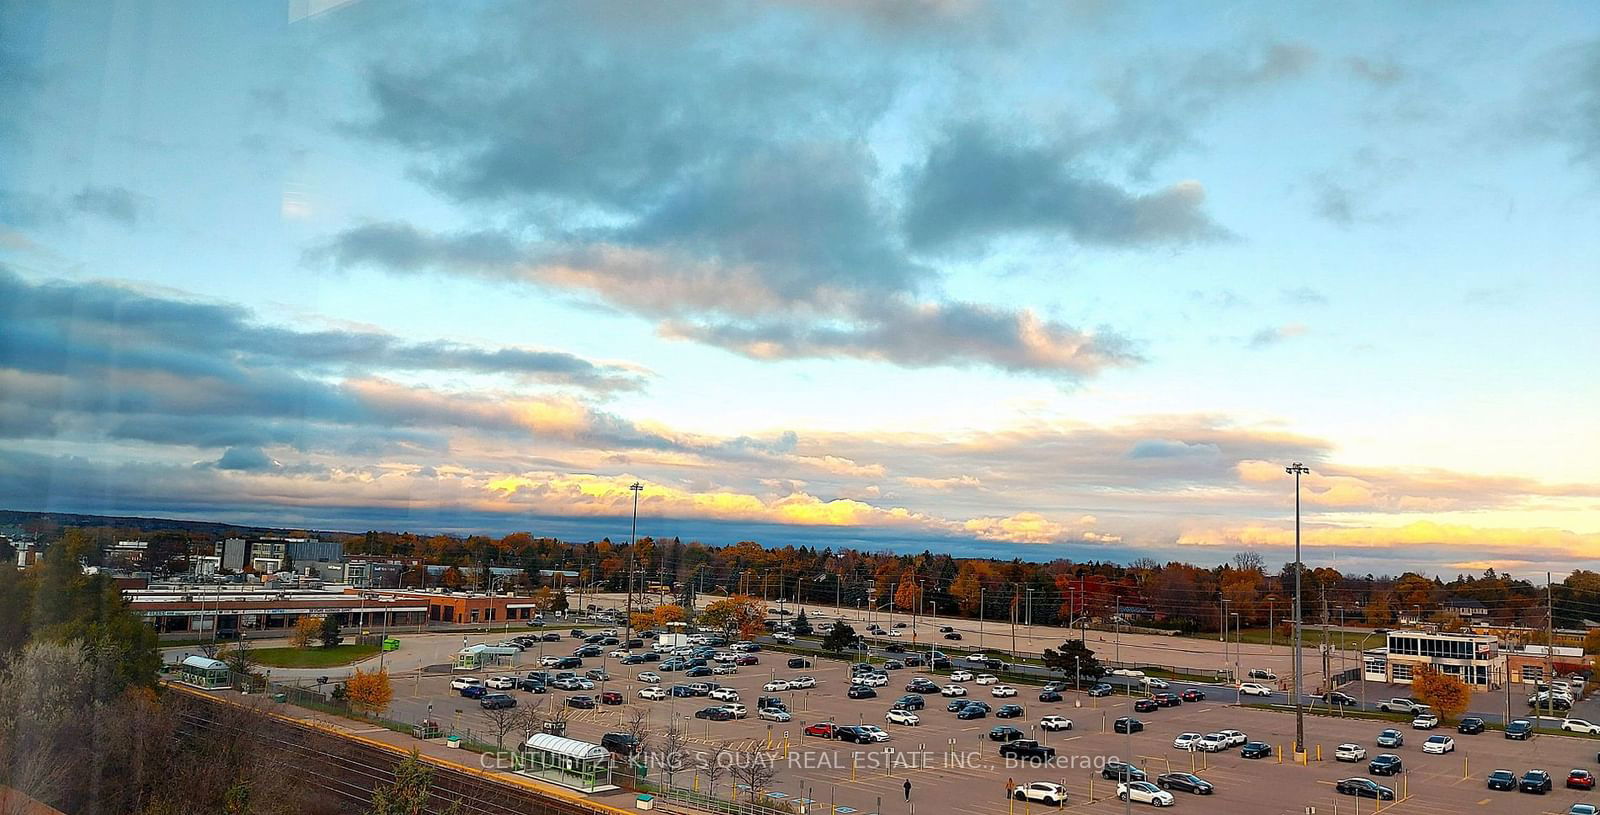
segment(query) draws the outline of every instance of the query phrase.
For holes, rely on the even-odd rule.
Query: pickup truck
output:
[[[1053,758],[1056,753],[1055,748],[1039,744],[1036,740],[1029,739],[1017,739],[1001,745],[999,749],[999,755],[1017,758],[1044,759]]]
[[[1395,698],[1377,703],[1377,707],[1380,711],[1413,714],[1419,714],[1429,710],[1429,706],[1407,698]]]

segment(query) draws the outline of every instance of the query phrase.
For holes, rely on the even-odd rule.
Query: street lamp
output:
[[[1296,725],[1295,752],[1297,756],[1304,753],[1304,719],[1302,686],[1303,678],[1302,649],[1302,579],[1303,565],[1301,551],[1301,517],[1300,478],[1311,471],[1300,462],[1293,462],[1285,471],[1295,477],[1295,556],[1294,633],[1294,657],[1293,661]]]

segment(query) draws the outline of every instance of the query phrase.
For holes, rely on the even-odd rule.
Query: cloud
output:
[[[72,196],[70,203],[73,208],[80,212],[96,215],[130,226],[137,222],[142,208],[138,197],[125,188],[114,186],[87,186]]]
[[[1425,558],[1427,549],[1437,548],[1450,553],[1447,557],[1458,561],[1462,552],[1484,553],[1519,559],[1532,555],[1563,561],[1590,560],[1600,556],[1600,534],[1585,534],[1559,529],[1537,528],[1493,528],[1420,521],[1397,526],[1367,526],[1339,527],[1314,525],[1302,530],[1302,545],[1316,549],[1387,550]],[[1193,546],[1280,550],[1293,547],[1294,527],[1246,525],[1221,528],[1200,528],[1183,531],[1176,541],[1183,546]]]
[[[257,472],[271,470],[282,466],[265,453],[258,447],[229,447],[215,463],[216,469]]]
[[[1205,189],[1198,181],[1184,181],[1150,193],[1131,193],[1073,166],[1077,158],[1064,148],[1008,142],[984,128],[966,125],[947,132],[910,176],[904,228],[911,246],[923,250],[935,250],[1010,234],[1064,234],[1083,244],[1119,247],[1193,242],[1223,238],[1228,233],[1203,212]]]
[[[1573,163],[1600,171],[1600,37],[1559,49],[1540,61],[1535,73],[1527,78],[1527,87],[1518,97],[1523,100],[1518,116],[1519,130],[1537,139],[1564,147]]]
[[[1291,305],[1314,306],[1325,305],[1329,302],[1327,296],[1315,289],[1308,287],[1295,287],[1297,288],[1284,289],[1281,293],[1282,300]]]
[[[1249,337],[1245,344],[1248,349],[1259,350],[1278,345],[1287,340],[1303,336],[1308,332],[1307,326],[1298,323],[1289,323],[1280,326],[1265,328],[1258,331]]]
[[[913,476],[902,477],[901,481],[906,484],[915,488],[942,491],[958,489],[979,489],[983,486],[980,480],[968,475],[961,475],[942,478],[932,478]]]
[[[1351,75],[1379,87],[1393,86],[1406,78],[1407,72],[1402,66],[1388,58],[1372,58],[1361,56],[1353,56],[1346,59],[1345,64]]]
[[[1191,456],[1214,456],[1220,454],[1220,449],[1215,443],[1191,443],[1180,440],[1168,439],[1139,440],[1128,452],[1128,457],[1133,459],[1182,457]]]

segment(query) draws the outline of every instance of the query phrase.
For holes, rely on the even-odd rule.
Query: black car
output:
[[[1262,742],[1256,742],[1252,741],[1245,744],[1241,750],[1241,757],[1249,759],[1257,759],[1270,757],[1272,754],[1272,745]]]
[[[638,748],[637,740],[632,734],[613,732],[604,734],[601,739],[600,745],[612,753],[623,756],[631,756]]]
[[[1039,760],[1047,760],[1055,757],[1055,748],[1043,745],[1032,739],[1017,739],[1002,744],[999,749],[999,755],[1017,758]]]
[[[1125,762],[1119,761],[1107,761],[1101,771],[1102,778],[1120,782],[1141,781],[1146,780],[1146,773],[1141,769]]]
[[[883,649],[888,653],[902,654],[906,652],[906,647],[899,643],[891,643]]]
[[[900,660],[892,659],[886,661],[882,667],[886,670],[900,670],[906,667],[905,663]]]
[[[987,717],[987,709],[971,704],[967,704],[957,711],[957,719],[966,720]]]
[[[1519,791],[1528,793],[1543,794],[1552,790],[1553,784],[1550,774],[1544,770],[1534,769],[1523,774],[1518,785]]]
[[[561,635],[556,632],[549,632],[544,634],[539,638],[545,642],[559,642],[561,639]]]
[[[603,635],[590,635],[583,638],[585,643],[590,644],[597,644],[602,643],[605,638]]]
[[[1394,800],[1394,790],[1381,785],[1367,778],[1356,777],[1341,780],[1336,783],[1336,792],[1342,794],[1386,800]]]
[[[918,677],[905,685],[904,689],[909,692],[919,693],[924,694],[941,692],[939,686],[928,679],[923,677]]]
[[[677,697],[681,698],[692,697],[696,695],[692,689],[686,685],[674,685],[669,690],[669,695],[673,697]]]
[[[775,709],[787,712],[786,704],[780,697],[768,696],[761,696],[757,698],[755,709],[759,710],[764,709]]]
[[[720,707],[710,707],[697,710],[694,714],[694,718],[705,719],[715,721],[727,721],[734,718],[732,713]]]
[[[1191,688],[1185,690],[1180,693],[1180,698],[1185,702],[1194,702],[1203,701],[1206,697],[1205,693],[1197,689]]]
[[[1117,718],[1113,723],[1113,731],[1117,733],[1135,733],[1140,732],[1144,729],[1144,725],[1140,720],[1130,717]]]
[[[1403,771],[1403,763],[1400,757],[1394,754],[1380,754],[1372,759],[1369,763],[1369,772],[1374,775],[1382,775],[1393,776]]]
[[[702,665],[689,668],[683,675],[690,678],[710,676],[714,674],[713,670],[709,667]]]
[[[1110,696],[1113,692],[1113,687],[1105,683],[1100,683],[1093,686],[1087,691],[1087,695],[1091,697],[1103,697]]]
[[[894,704],[894,708],[905,710],[920,710],[925,708],[925,700],[923,696],[914,694],[907,694],[898,698]]]
[[[1484,720],[1478,717],[1467,717],[1462,719],[1457,728],[1458,733],[1472,735],[1480,734],[1484,732],[1486,726]]]
[[[1055,690],[1043,690],[1039,695],[1039,702],[1059,702],[1063,700],[1062,695]]]
[[[903,629],[908,627],[908,624],[904,622],[896,622],[893,627],[897,629]]]
[[[656,662],[661,660],[661,654],[654,651],[647,651],[642,654],[645,662]]]
[[[1156,780],[1157,786],[1162,789],[1182,791],[1200,795],[1207,795],[1214,792],[1214,788],[1211,783],[1191,773],[1177,772],[1172,772],[1159,775]]]
[[[553,666],[556,669],[573,669],[582,667],[583,663],[581,658],[574,656],[567,656],[559,659]]]
[[[1133,710],[1141,713],[1152,712],[1157,710],[1159,706],[1155,700],[1150,698],[1141,698],[1135,702]]]
[[[574,650],[572,656],[580,658],[591,658],[600,657],[604,650],[599,646],[585,646]]]
[[[1332,706],[1341,707],[1359,707],[1359,701],[1353,697],[1342,692],[1336,691],[1328,694],[1325,698],[1328,703]]]
[[[522,678],[517,680],[517,685],[519,689],[527,692],[538,694],[543,694],[548,692],[547,686],[542,682],[535,679],[527,678]]]
[[[1518,777],[1514,772],[1503,769],[1497,769],[1489,774],[1487,778],[1487,789],[1510,791],[1516,789],[1518,782]]]
[[[920,667],[924,665],[925,661],[920,655],[914,654],[907,654],[903,660],[905,667]]]
[[[940,626],[937,630],[941,633],[950,633],[954,631],[953,627],[948,625]]]
[[[1521,719],[1517,719],[1512,721],[1505,726],[1504,733],[1504,738],[1508,739],[1527,740],[1532,735],[1533,729],[1532,723],[1527,720]]]
[[[646,661],[644,655],[640,654],[631,654],[631,655],[624,657],[620,660],[620,664],[625,665],[631,665],[642,664]]]
[[[1010,726],[996,726],[989,731],[988,738],[993,741],[1013,741],[1021,738],[1025,735],[1021,730]]]
[[[1152,698],[1159,707],[1174,707],[1182,705],[1182,700],[1177,694],[1166,692],[1153,694]]]
[[[487,710],[516,707],[518,701],[511,696],[503,693],[489,693],[480,698],[480,707]]]
[[[583,709],[593,709],[598,707],[594,697],[586,695],[571,696],[567,700],[567,707]]]
[[[1024,714],[1024,710],[1020,705],[1014,704],[1004,704],[995,713],[996,718],[1013,718],[1020,717]]]
[[[581,629],[571,629],[569,632],[570,636],[573,638],[581,639],[585,637],[585,632]]]
[[[928,666],[936,670],[946,670],[951,668],[951,663],[948,657],[940,656],[935,656],[928,662]]]
[[[791,669],[804,669],[812,667],[812,662],[806,658],[794,657],[787,660],[787,667]]]
[[[862,685],[851,685],[847,691],[847,697],[851,699],[859,699],[874,698],[878,695],[873,687]]]
[[[644,641],[641,639],[635,638],[626,640],[625,647],[629,649],[642,649],[644,646]]]
[[[963,639],[962,634],[958,632],[948,632],[943,635],[946,640],[959,641]]]
[[[968,700],[959,698],[957,698],[947,704],[947,711],[949,712],[956,713],[968,705]]]
[[[608,673],[603,668],[597,668],[586,671],[584,676],[592,681],[601,682],[609,681],[610,677]]]

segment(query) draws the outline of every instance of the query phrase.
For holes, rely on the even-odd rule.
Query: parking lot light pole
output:
[[[1304,752],[1304,718],[1302,686],[1303,678],[1302,647],[1302,579],[1303,565],[1301,551],[1301,517],[1300,480],[1302,475],[1309,474],[1310,470],[1299,461],[1286,468],[1286,473],[1294,475],[1295,481],[1295,579],[1294,612],[1294,653],[1293,658],[1296,723],[1295,752],[1297,756]]]

